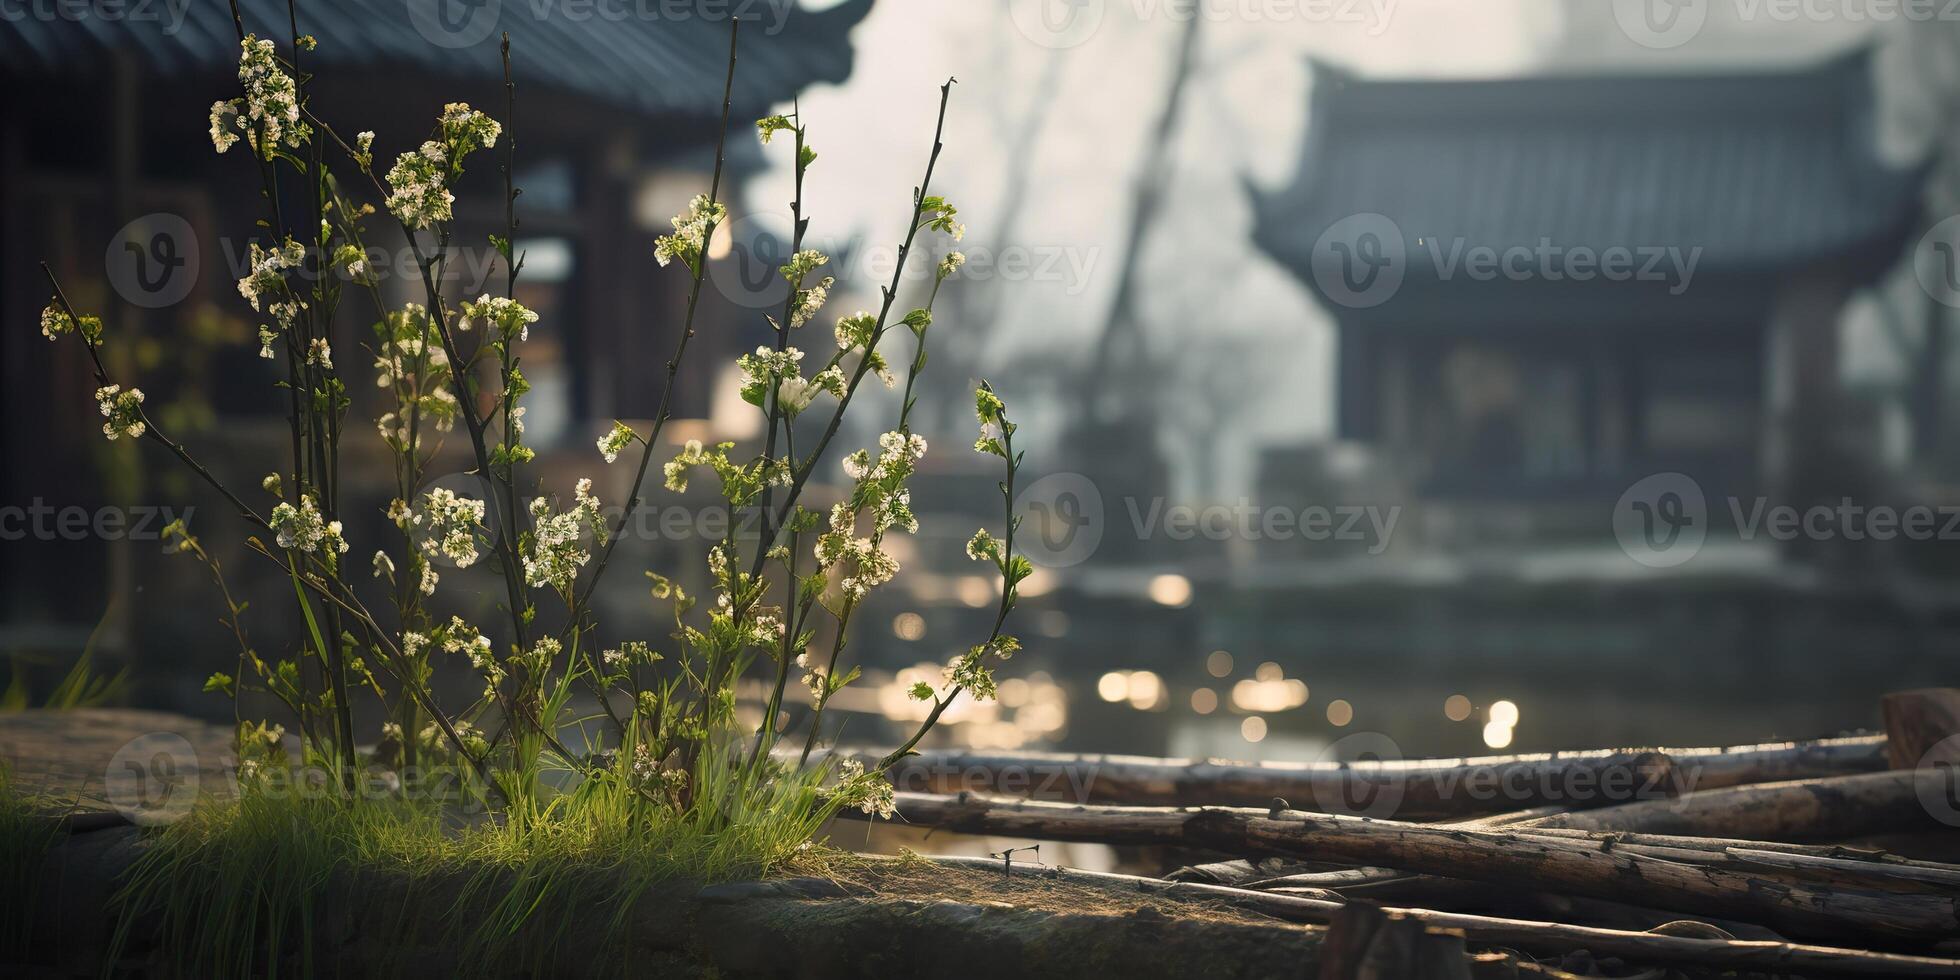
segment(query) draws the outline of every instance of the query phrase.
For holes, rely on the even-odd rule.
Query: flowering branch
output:
[[[1013,538],[1021,520],[1014,513],[1014,487],[1022,455],[1012,449],[1012,438],[1016,426],[1008,420],[1004,405],[984,380],[976,391],[976,411],[983,428],[975,450],[999,456],[1006,462],[1006,477],[1000,486],[1005,507],[1004,536],[996,542],[984,528],[977,532],[966,548],[971,559],[993,559],[1002,576],[1001,600],[988,639],[961,656],[949,671],[953,685],[943,696],[935,693],[923,682],[911,692],[915,698],[931,697],[934,706],[912,737],[879,761],[872,771],[882,774],[910,753],[963,691],[971,689],[977,699],[986,700],[994,695],[994,680],[984,661],[989,654],[1005,660],[1020,649],[1019,640],[1002,633],[1007,615],[1017,602],[1017,585],[1033,571],[1027,558],[1013,554]]]

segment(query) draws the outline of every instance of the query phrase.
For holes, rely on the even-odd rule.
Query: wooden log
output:
[[[889,772],[900,790],[943,793],[976,792],[1080,803],[1263,806],[1279,797],[1293,808],[1404,819],[1467,819],[1538,807],[1583,809],[1734,785],[1874,771],[1886,768],[1885,737],[1871,735],[1720,748],[1619,749],[1449,759],[1257,764],[1115,755],[930,751],[906,757]],[[882,758],[882,752],[842,749],[836,754],[863,760]]]
[[[1787,935],[1837,938],[1879,936],[1908,941],[1929,941],[1960,935],[1960,896],[1889,892],[1785,880],[1769,868],[1760,873],[1661,858],[1559,837],[1382,821],[1336,815],[1217,807],[1195,808],[1097,807],[904,793],[898,796],[898,812],[906,821],[965,832],[1047,839],[1192,846],[1251,856],[1282,855],[1360,865],[1370,865],[1568,893],[1761,923]]]
[[[1419,920],[1407,916],[1391,915],[1371,903],[1353,903],[1335,913],[1329,925],[1318,974],[1319,980],[1472,980],[1471,963],[1462,930],[1429,928]]]
[[[1940,764],[1960,764],[1960,739],[1950,742],[1945,741],[1960,733],[1960,688],[1935,688],[1890,693],[1881,698],[1881,710],[1887,737],[1887,754],[1891,769],[1902,770]]]
[[[1388,916],[1378,905],[1363,902],[1349,904],[1331,913],[1327,920],[1327,934],[1323,943],[1317,980],[1355,980],[1378,934],[1388,923]]]
[[[1551,804],[1578,808],[1671,797],[1677,791],[1670,760],[1663,754],[1650,751],[1584,753],[1370,763],[1246,764],[1217,761],[1050,753],[988,754],[940,751],[906,758],[889,773],[895,786],[905,791],[993,793],[1072,802],[1136,805],[1221,805],[1268,806],[1277,798],[1292,808],[1403,819],[1458,819]]]
[[[1885,887],[1960,888],[1960,865],[1903,858],[1885,851],[1834,845],[1808,845],[1726,838],[1710,838],[1537,827],[1513,827],[1517,833],[1590,841],[1601,846],[1625,847],[1634,851],[1693,862],[1709,861],[1776,868],[1827,881],[1862,881]]]
[[[1906,955],[1776,941],[1714,939],[1405,908],[1384,908],[1386,915],[1411,918],[1431,928],[1460,930],[1472,943],[1516,949],[1554,957],[1582,947],[1602,956],[1616,956],[1630,961],[1713,967],[1718,969],[1836,976],[1923,977],[1960,977],[1960,959]],[[1159,879],[1016,863],[1010,873],[1063,880],[1084,879],[1107,884],[1123,883],[1144,891],[1213,899],[1289,921],[1325,924],[1346,906],[1339,903],[1216,886],[1166,882]],[[1000,862],[974,857],[933,857],[934,862],[1000,868]]]
[[[1670,800],[1655,800],[1553,815],[1505,826],[1511,830],[1559,828],[1595,831],[1623,831],[1691,837],[1741,838],[1771,842],[1831,841],[1871,835],[1944,827],[1921,800],[1945,794],[1947,774],[1932,769],[1873,773],[1741,786],[1692,793]]]

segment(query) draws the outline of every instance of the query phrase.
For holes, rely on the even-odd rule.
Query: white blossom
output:
[[[145,433],[146,427],[141,406],[146,397],[141,390],[133,387],[126,390],[114,384],[96,389],[95,397],[101,414],[107,419],[103,426],[104,436],[112,442],[121,436],[140,437]]]
[[[660,237],[656,240],[655,253],[657,262],[664,267],[677,258],[693,268],[703,249],[710,226],[719,224],[726,216],[725,206],[697,193],[686,210],[672,219],[674,234]]]
[[[624,450],[634,442],[637,437],[633,429],[622,422],[615,420],[612,429],[597,441],[597,448],[607,464],[613,463]]]

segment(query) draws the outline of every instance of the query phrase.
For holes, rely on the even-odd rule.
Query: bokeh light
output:
[[[1452,694],[1444,701],[1444,713],[1449,720],[1459,722],[1468,719],[1473,709],[1472,703],[1469,698],[1461,694]]]
[[[1336,727],[1344,727],[1353,721],[1353,708],[1345,699],[1336,699],[1328,704],[1326,711],[1327,720]]]

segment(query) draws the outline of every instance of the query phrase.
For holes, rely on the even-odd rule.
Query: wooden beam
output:
[[[1268,806],[1277,797],[1296,809],[1410,819],[1468,819],[1536,807],[1587,809],[1735,785],[1878,771],[1887,768],[1884,736],[1875,735],[1719,748],[1616,749],[1452,759],[1297,763],[1253,763],[1111,755],[931,751],[907,757],[889,773],[898,789],[925,792],[979,792],[1090,804]],[[879,751],[844,749],[836,754],[859,759],[883,758]]]
[[[1838,976],[1949,977],[1960,975],[1960,960],[1895,954],[1784,942],[1710,939],[1394,907],[1382,910],[1390,916],[1411,918],[1431,928],[1461,930],[1472,944],[1509,947],[1541,955],[1560,955],[1583,947],[1598,956],[1616,956],[1632,961],[1714,967],[1727,970]],[[1132,887],[1144,892],[1213,900],[1295,922],[1326,924],[1345,907],[1343,903],[1131,876],[1016,863],[1011,874]],[[978,857],[933,857],[934,862],[999,868],[1001,863]]]
[[[1947,740],[1960,733],[1960,688],[1935,688],[1890,693],[1881,698],[1881,710],[1888,738],[1887,753],[1891,768],[1899,770],[1928,766],[1960,764],[1960,739]]]
[[[1930,828],[1945,828],[1920,800],[1944,793],[1946,788],[1933,781],[1947,778],[1947,773],[1931,770],[1883,772],[1732,787],[1688,794],[1673,800],[1644,801],[1585,811],[1558,814],[1504,826],[1517,830],[1560,828],[1594,831],[1623,831],[1691,837],[1741,838],[1770,842],[1828,841]]]
[[[1952,894],[1895,893],[1867,887],[1848,887],[1797,880],[1777,868],[1745,870],[1721,861],[1693,862],[1556,836],[1383,821],[1338,815],[1217,807],[1189,808],[1090,807],[1038,802],[900,793],[897,811],[906,822],[988,835],[1125,844],[1179,845],[1251,856],[1282,855],[1347,864],[1376,866],[1553,891],[1761,923],[1785,934],[1835,938],[1880,936],[1916,941],[1960,936],[1960,898]]]

